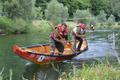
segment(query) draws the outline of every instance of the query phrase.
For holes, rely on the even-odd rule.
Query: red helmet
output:
[[[81,23],[79,23],[79,27],[81,28],[85,28],[87,26],[85,24]]]

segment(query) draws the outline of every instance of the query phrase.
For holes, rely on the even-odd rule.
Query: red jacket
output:
[[[62,26],[63,25],[59,24],[57,26],[58,33],[58,37],[60,34],[61,37],[69,35],[68,34],[68,26],[66,26],[66,28],[64,32],[62,32]],[[56,32],[52,31],[50,35],[50,38],[54,39],[54,33]],[[59,36],[59,38],[60,38],[60,37]]]

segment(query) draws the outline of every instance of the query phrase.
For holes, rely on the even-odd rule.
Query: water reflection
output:
[[[43,65],[30,64],[26,65],[26,68],[24,74],[23,73],[24,78],[28,79],[29,80],[58,80],[60,76],[63,72],[70,73],[68,72],[72,70],[72,68],[71,64],[68,64],[60,62],[58,63],[59,62],[55,63],[54,63]]]

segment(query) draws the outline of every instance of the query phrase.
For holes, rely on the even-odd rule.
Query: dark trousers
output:
[[[82,47],[83,39],[80,37],[74,37],[73,41],[74,43],[74,49],[80,51],[81,45]],[[76,40],[80,41],[79,42],[78,46],[76,48]]]
[[[58,51],[62,53],[63,53],[64,49],[64,45],[62,43],[58,42],[55,40],[51,38],[50,39],[50,44],[51,42],[50,51],[54,52],[56,47]]]

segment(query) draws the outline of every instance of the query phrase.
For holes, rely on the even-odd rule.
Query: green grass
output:
[[[112,61],[112,64],[108,62],[98,62],[100,63],[89,64],[87,63],[82,65],[82,68],[78,68],[80,69],[76,68],[75,64],[73,67],[73,71],[72,69],[71,71],[67,73],[66,71],[62,72],[61,71],[59,75],[61,76],[57,79],[60,80],[119,80],[120,78],[120,64],[116,63],[118,62],[113,63]],[[7,80],[12,80],[13,74],[14,74],[12,69],[9,70],[9,74],[7,75],[4,75],[4,69],[5,68],[3,68],[0,73],[0,80],[4,80],[3,74],[4,76],[9,76],[9,79]],[[26,79],[25,79],[21,74],[22,80],[28,80]]]
[[[9,79],[7,79],[8,80],[13,80],[13,70],[11,68],[9,71],[9,75],[4,75],[3,71],[4,73],[4,66],[0,72],[0,80],[5,80],[7,80],[5,79],[4,78],[3,76],[9,76]],[[23,77],[22,76],[22,80],[29,80],[27,79],[26,79]]]
[[[84,66],[80,69],[73,68],[73,74],[69,73],[64,73],[66,72],[62,73],[62,74],[60,78],[58,79],[61,80],[119,80],[120,78],[120,67],[113,66],[109,64],[101,63],[102,64],[91,65],[93,66],[86,65],[82,65]],[[120,66],[119,64],[118,66]]]

